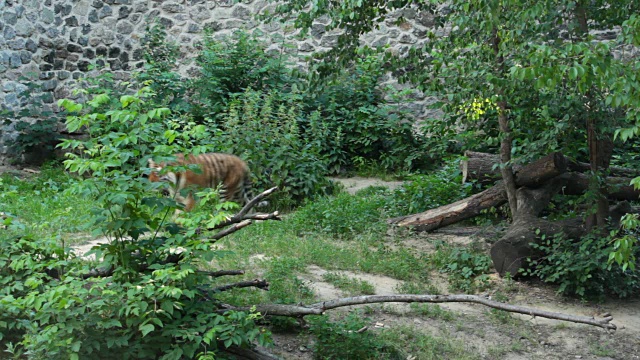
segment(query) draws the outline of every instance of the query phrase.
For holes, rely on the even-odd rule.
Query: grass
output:
[[[337,288],[344,291],[348,296],[369,295],[375,294],[375,287],[370,283],[366,281],[358,279],[348,277],[348,276],[332,272],[327,273],[323,274],[323,280],[331,284]]]
[[[80,241],[77,234],[90,231],[87,227],[89,213],[97,204],[93,199],[81,198],[66,191],[75,179],[57,167],[45,166],[37,176],[22,178],[14,174],[6,173],[0,176],[0,211],[10,214],[23,226],[25,231],[36,237],[59,237],[72,243]]]

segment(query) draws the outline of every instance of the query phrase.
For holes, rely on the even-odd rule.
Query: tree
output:
[[[588,153],[594,177],[601,178],[611,159],[613,131],[631,118],[624,113],[630,99],[620,100],[620,91],[638,84],[633,63],[622,57],[615,57],[612,52],[625,44],[632,44],[637,34],[629,29],[614,41],[596,42],[590,31],[611,29],[633,19],[640,8],[637,1],[524,1],[502,0],[442,1],[401,0],[395,1],[322,1],[288,0],[277,7],[276,14],[292,20],[305,33],[320,16],[328,16],[332,21],[327,27],[342,29],[337,46],[322,55],[324,62],[319,68],[320,73],[330,72],[332,67],[346,64],[359,53],[359,37],[394,15],[395,10],[412,9],[419,13],[433,16],[436,28],[404,57],[388,54],[388,59],[402,80],[411,82],[427,93],[439,96],[443,101],[439,104],[446,116],[438,122],[441,127],[465,125],[469,130],[483,129],[482,140],[495,144],[499,138],[501,167],[512,213],[516,212],[515,189],[511,167],[513,154],[528,159],[558,150],[576,158]],[[605,189],[599,182],[594,182],[594,192],[598,206],[597,219],[590,221],[595,225],[605,225],[607,207]],[[396,22],[405,21],[400,15]],[[583,144],[576,147],[574,141]]]

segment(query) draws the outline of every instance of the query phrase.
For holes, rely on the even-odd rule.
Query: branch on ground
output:
[[[229,225],[241,222],[245,220],[281,220],[278,211],[266,214],[258,213],[249,214],[250,210],[258,204],[263,199],[270,195],[277,190],[277,187],[273,187],[259,194],[251,200],[236,214],[227,220],[211,228],[208,228],[209,231],[225,227]]]
[[[613,330],[617,328],[615,324],[611,323],[613,316],[598,318],[587,316],[573,315],[502,303],[479,296],[473,295],[408,295],[374,295],[343,298],[315,303],[309,306],[295,305],[279,305],[273,304],[257,305],[255,309],[264,315],[271,315],[297,317],[322,314],[327,310],[348,306],[377,303],[399,302],[408,303],[437,303],[460,302],[480,304],[492,308],[509,312],[518,313],[532,316],[590,325]],[[248,308],[235,308],[231,307],[226,310],[248,310]]]
[[[210,289],[207,291],[217,292],[221,292],[236,288],[255,287],[264,290],[268,290],[269,284],[266,280],[253,279],[255,280],[245,281],[229,284]]]

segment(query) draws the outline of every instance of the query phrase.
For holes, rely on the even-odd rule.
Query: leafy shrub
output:
[[[319,127],[318,133],[301,134],[298,119],[304,116],[300,111],[301,106],[297,97],[273,91],[266,93],[258,91],[248,90],[230,102],[228,111],[224,116],[224,122],[219,133],[214,140],[216,149],[223,149],[244,158],[257,179],[255,187],[263,189],[278,185],[281,193],[272,198],[278,207],[291,207],[299,204],[302,200],[332,192],[332,184],[325,178],[326,160],[320,152],[319,143],[322,134]],[[318,122],[317,116],[313,113],[309,121],[314,124]]]
[[[395,189],[390,197],[388,207],[393,216],[398,216],[417,213],[455,202],[471,195],[472,185],[468,183],[462,184],[462,177],[459,168],[460,158],[453,160],[448,160],[443,167],[439,170],[427,175],[414,175],[409,177],[407,182]]]
[[[487,274],[492,271],[492,263],[490,258],[486,253],[464,247],[454,247],[447,245],[443,242],[436,243],[436,252],[429,257],[433,265],[442,272],[447,273],[451,289],[463,291],[467,293],[472,293],[476,291],[485,289],[488,285],[489,278]]]
[[[532,244],[533,248],[541,251],[545,254],[541,259],[531,260],[532,268],[524,273],[528,275],[534,275],[546,282],[559,284],[558,292],[568,295],[584,298],[600,298],[610,294],[621,297],[628,297],[637,294],[640,289],[640,275],[637,271],[629,269],[624,270],[619,266],[609,264],[608,259],[610,255],[614,250],[611,237],[597,234],[589,234],[578,241],[570,241],[560,234],[552,237],[543,237],[540,244]],[[640,249],[635,249],[636,256],[640,255]]]
[[[323,198],[305,205],[294,214],[294,221],[299,231],[318,231],[331,234],[345,239],[366,232],[377,232],[382,233],[387,225],[382,221],[384,217],[383,210],[386,201],[385,197],[374,194],[370,196],[358,194],[352,195],[345,193],[341,193],[335,196]]]
[[[379,82],[385,74],[382,57],[376,54],[370,54],[354,60],[353,68],[341,71],[336,78],[330,79],[311,89],[306,103],[309,109],[319,109],[323,123],[334,136],[327,138],[322,144],[324,153],[329,157],[330,173],[339,173],[342,168],[354,168],[358,159],[370,159],[376,161],[386,170],[410,169],[424,160],[420,146],[422,139],[412,130],[412,122],[394,105],[387,103],[384,99],[385,93],[380,89]],[[393,94],[393,89],[383,89]],[[303,128],[307,128],[309,124],[304,124]]]
[[[147,83],[152,90],[153,96],[149,99],[157,106],[167,106],[175,112],[187,112],[191,109],[191,105],[187,99],[187,95],[191,88],[190,82],[177,73],[176,68],[177,60],[180,54],[178,45],[168,41],[166,32],[162,25],[156,23],[146,29],[146,33],[142,43],[143,49],[144,67],[137,75],[136,80],[141,83]]]
[[[361,314],[355,311],[349,313],[349,315],[340,321],[331,322],[326,316],[321,316],[313,318],[310,322],[309,332],[315,336],[316,340],[314,344],[314,358],[326,360],[331,359],[402,359],[395,349],[388,346],[384,341],[379,339],[376,335],[370,331],[358,331],[367,325],[367,319],[363,319]]]
[[[195,118],[208,118],[215,119],[229,108],[228,103],[235,95],[241,94],[250,89],[267,93],[272,90],[286,91],[298,82],[287,65],[288,57],[281,55],[273,55],[266,52],[267,43],[258,39],[257,35],[238,30],[230,37],[226,37],[220,40],[216,39],[211,32],[206,33],[203,42],[203,49],[197,60],[201,68],[201,74],[194,82],[193,87],[198,105],[194,110]]]
[[[150,88],[143,88],[132,95],[124,95],[118,99],[119,107],[105,112],[100,110],[113,100],[108,94],[100,94],[82,105],[69,100],[58,102],[68,111],[67,126],[72,132],[82,127],[89,128],[89,138],[83,141],[65,140],[62,147],[74,149],[65,162],[67,169],[82,174],[90,171],[94,176],[70,186],[69,192],[80,197],[89,195],[97,199],[98,207],[91,212],[94,226],[109,239],[108,243],[92,249],[98,259],[102,259],[100,267],[77,258],[61,245],[49,240],[20,236],[0,241],[0,331],[17,345],[9,349],[19,357],[22,352],[34,358],[67,359],[87,358],[106,350],[111,358],[176,359],[215,355],[229,346],[248,346],[255,341],[267,345],[271,336],[255,324],[260,315],[250,312],[226,311],[222,314],[215,311],[215,292],[208,276],[197,270],[202,263],[220,255],[199,237],[198,225],[229,217],[224,203],[206,218],[193,215],[202,222],[184,221],[181,226],[167,220],[178,204],[156,191],[158,184],[146,180],[146,158],[164,156],[185,150],[174,140],[177,135],[170,126],[170,111],[166,108],[154,108],[144,101],[150,94]],[[198,137],[198,127],[193,132],[179,133],[184,137]],[[105,271],[110,272],[108,277],[95,276]],[[105,128],[119,130],[106,132]]]

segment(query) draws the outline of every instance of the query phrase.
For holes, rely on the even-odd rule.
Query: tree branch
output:
[[[252,221],[248,219],[222,230],[211,237],[208,241],[212,243],[213,243],[222,238],[245,227],[251,225]]]
[[[266,280],[262,280],[254,279],[254,280],[238,282],[217,287],[209,290],[215,292],[221,292],[229,290],[234,288],[238,288],[255,287],[264,290],[268,290],[269,284]]]
[[[206,271],[202,271],[200,272],[204,274],[213,277],[218,277],[230,275],[242,275],[246,272],[243,270],[221,270],[217,271],[210,271],[212,272]]]
[[[255,309],[264,315],[273,315],[297,317],[322,314],[327,310],[348,306],[377,303],[397,302],[414,303],[438,303],[457,302],[474,303],[509,312],[517,313],[540,317],[590,325],[613,330],[617,328],[615,324],[611,323],[613,316],[607,316],[603,318],[597,319],[593,317],[567,314],[502,303],[478,296],[472,295],[372,295],[370,296],[363,296],[343,298],[316,303],[309,306],[291,305],[257,305]],[[229,308],[233,310],[248,310],[248,308]],[[228,309],[221,311],[228,311]]]
[[[232,224],[238,223],[247,219],[254,220],[281,220],[277,211],[272,213],[264,214],[257,213],[249,214],[249,211],[258,204],[261,200],[270,195],[277,190],[277,187],[273,187],[259,194],[251,200],[236,214],[227,220],[211,228],[208,228],[209,231],[225,227]]]

